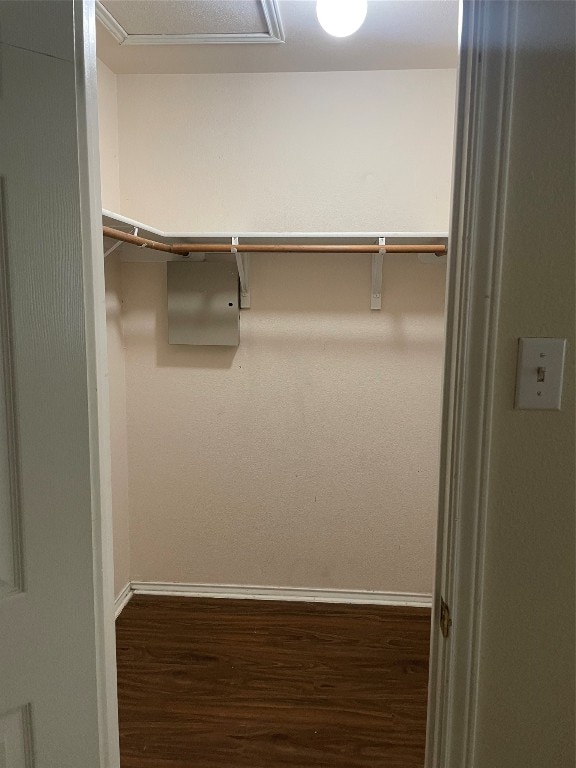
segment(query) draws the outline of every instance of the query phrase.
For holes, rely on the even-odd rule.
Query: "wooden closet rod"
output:
[[[442,244],[388,244],[384,246],[377,245],[321,244],[304,245],[300,244],[251,244],[243,243],[236,246],[226,243],[189,243],[167,244],[123,232],[103,225],[103,235],[107,237],[139,246],[175,254],[183,255],[193,252],[232,252],[232,247],[236,248],[237,252],[249,253],[262,252],[271,252],[294,253],[298,252],[315,253],[377,253],[381,251],[388,253],[434,253],[439,256],[446,252],[446,246]]]

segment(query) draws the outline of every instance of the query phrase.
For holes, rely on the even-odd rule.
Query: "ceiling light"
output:
[[[316,9],[318,21],[325,31],[331,35],[338,37],[345,37],[354,33],[362,26],[367,14],[367,0],[317,0]]]

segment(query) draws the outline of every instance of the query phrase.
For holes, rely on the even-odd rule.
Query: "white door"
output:
[[[110,568],[104,563],[102,533],[106,528],[100,494],[102,461],[99,454],[98,403],[97,382],[100,376],[95,354],[98,325],[93,303],[104,300],[93,243],[102,245],[92,224],[100,200],[91,191],[97,181],[89,176],[84,55],[93,41],[92,8],[71,0],[43,2],[0,2],[0,602],[0,767],[7,768],[110,768],[118,763],[114,731],[114,663],[106,671],[106,658],[113,654],[113,620],[104,621],[105,611],[112,617]]]

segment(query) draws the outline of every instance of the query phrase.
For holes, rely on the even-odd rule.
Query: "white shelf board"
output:
[[[271,238],[288,239],[318,239],[332,238],[336,239],[351,238],[372,239],[382,237],[409,239],[415,238],[422,239],[443,239],[448,237],[448,232],[392,232],[378,231],[367,232],[363,231],[347,232],[242,232],[235,231],[225,232],[205,232],[183,231],[165,232],[159,229],[107,210],[102,210],[103,222],[108,226],[126,230],[136,227],[142,232],[147,232],[160,239],[172,240],[177,239],[185,239],[191,242],[215,239],[230,240],[234,235],[245,239],[250,238],[267,239]]]
[[[280,244],[288,242],[296,242],[300,244],[312,244],[320,239],[323,243],[342,244],[377,244],[380,237],[385,237],[391,244],[409,242],[426,244],[435,243],[446,244],[448,236],[448,232],[388,232],[384,231],[330,232],[215,232],[179,231],[167,232],[114,212],[107,210],[102,210],[103,225],[129,232],[138,228],[138,235],[161,242],[200,242],[230,244],[232,237],[238,237],[240,242],[256,242],[264,240],[272,244]],[[163,261],[179,259],[183,257],[127,244],[122,244],[122,261]],[[105,251],[115,242],[106,237]],[[219,254],[211,254],[211,258],[218,258]]]

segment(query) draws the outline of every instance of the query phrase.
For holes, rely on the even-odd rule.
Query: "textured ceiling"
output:
[[[259,0],[101,0],[102,4],[129,34],[157,34],[168,35],[252,32],[267,32],[267,27]]]
[[[277,0],[286,38],[286,43],[211,45],[119,45],[102,25],[98,24],[98,55],[114,72],[123,74],[156,73],[160,74],[193,73],[359,70],[454,68],[457,64],[458,0],[369,0],[367,19],[359,32],[348,38],[335,38],[326,34],[317,23],[314,0]],[[186,23],[206,24],[211,16],[230,26],[233,32],[247,31],[238,27],[251,11],[242,8],[244,0],[190,0],[175,4],[169,0],[104,0],[107,6],[159,6],[188,6],[192,15],[198,13],[198,21]],[[149,24],[153,17],[149,11],[143,13],[141,23]],[[225,21],[221,18],[222,6],[226,15]]]

